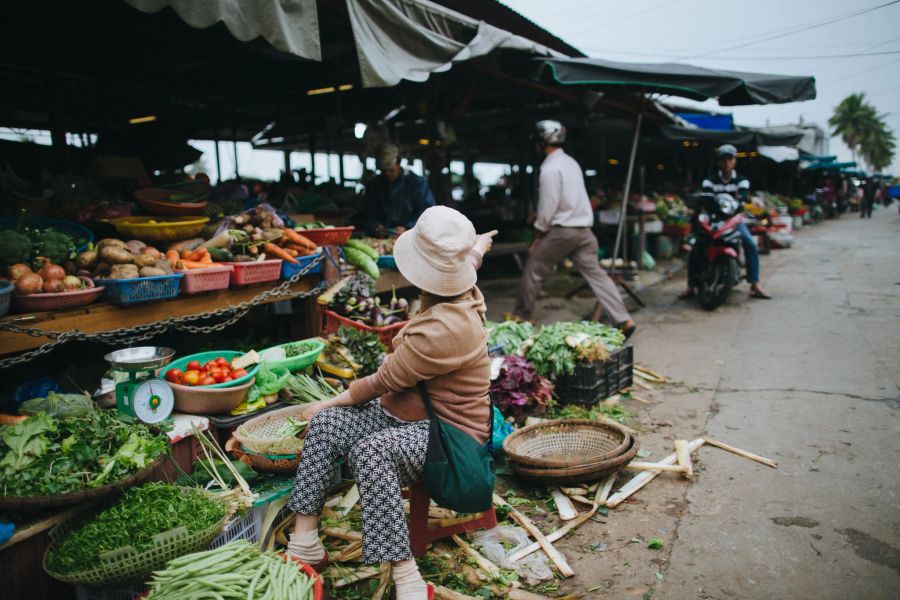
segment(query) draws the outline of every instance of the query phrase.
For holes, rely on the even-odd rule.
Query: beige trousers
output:
[[[562,259],[570,257],[579,272],[588,284],[600,305],[611,321],[617,325],[631,319],[616,285],[598,263],[598,241],[589,227],[560,227],[554,226],[543,236],[534,252],[529,257],[522,279],[520,292],[515,311],[516,315],[526,319],[531,318],[544,280]]]

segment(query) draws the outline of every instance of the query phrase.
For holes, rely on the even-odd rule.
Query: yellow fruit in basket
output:
[[[151,219],[146,223],[151,224],[155,224],[158,222],[154,219]]]

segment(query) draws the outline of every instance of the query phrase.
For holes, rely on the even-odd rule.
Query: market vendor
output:
[[[594,217],[580,165],[562,149],[566,133],[565,127],[557,121],[545,120],[537,123],[533,135],[536,148],[544,157],[540,168],[537,215],[534,224],[534,235],[515,310],[515,316],[526,320],[531,319],[543,281],[564,258],[569,257],[590,287],[604,311],[616,326],[629,336],[637,329],[622,300],[616,285],[598,263],[598,241],[592,231]]]
[[[490,366],[484,322],[486,307],[476,283],[476,272],[495,232],[478,236],[470,220],[449,207],[434,207],[424,211],[414,227],[404,232],[395,243],[394,254],[400,273],[421,290],[421,310],[393,339],[393,349],[376,373],[351,383],[349,389],[331,400],[308,405],[301,414],[311,419],[288,507],[297,514],[287,551],[312,565],[324,565],[328,558],[318,536],[317,525],[339,458],[346,457],[360,492],[363,532],[363,560],[367,563],[391,562],[397,600],[426,600],[429,592],[413,558],[400,487],[422,477],[429,437],[429,421],[416,385],[424,381],[435,413],[439,419],[462,430],[480,443],[487,441],[490,428]]]
[[[396,145],[388,144],[378,149],[376,161],[380,174],[367,184],[361,213],[362,227],[371,235],[382,237],[388,235],[399,235],[415,226],[417,220],[425,210],[436,205],[436,201],[426,181],[421,177],[401,167],[399,163],[399,151]]]
[[[715,175],[703,181],[702,188],[704,192],[729,194],[743,205],[749,196],[750,183],[747,178],[739,175],[735,169],[737,161],[737,149],[732,144],[724,144],[718,148],[716,154],[719,169]],[[747,272],[747,280],[750,285],[750,294],[751,298],[768,299],[772,297],[762,289],[759,283],[759,255],[756,243],[746,223],[743,221],[737,226],[741,236]],[[688,261],[688,289],[679,296],[680,300],[694,297],[699,268],[698,266],[701,250],[695,243]]]

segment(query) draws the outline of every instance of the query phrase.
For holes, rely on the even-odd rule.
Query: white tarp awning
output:
[[[778,163],[786,161],[794,161],[799,159],[799,151],[796,147],[786,146],[772,146],[760,145],[756,148],[760,155],[764,156]]]
[[[316,0],[124,0],[131,6],[145,13],[156,13],[169,5],[189,26],[200,29],[208,28],[221,21],[236,39],[245,42],[261,37],[277,49],[306,59],[322,61],[317,6]]]
[[[519,50],[538,56],[564,56],[535,42],[425,0],[346,0],[360,66],[363,87],[386,87],[396,85],[403,79],[422,83],[433,73],[447,71],[455,63],[483,56],[497,49]]]

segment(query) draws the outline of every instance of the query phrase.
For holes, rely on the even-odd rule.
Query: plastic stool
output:
[[[412,553],[416,558],[424,555],[429,544],[434,541],[456,534],[473,531],[479,529],[490,529],[498,525],[495,510],[493,506],[479,516],[473,516],[470,520],[445,527],[430,527],[428,523],[429,508],[431,500],[422,482],[413,482],[409,487],[410,512],[409,525],[410,540]]]

